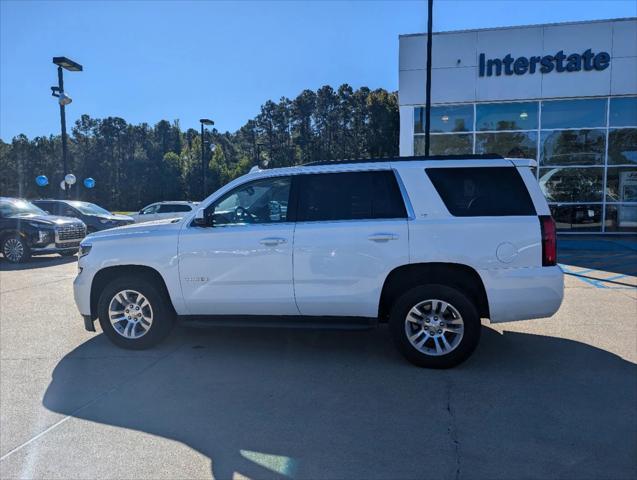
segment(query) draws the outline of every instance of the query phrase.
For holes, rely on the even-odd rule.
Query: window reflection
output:
[[[459,155],[472,153],[472,134],[443,134],[441,135],[431,135],[430,155]],[[416,136],[415,139],[414,149],[415,155],[425,155],[425,136]]]
[[[462,105],[460,106],[439,106],[431,108],[431,132],[468,132],[473,130],[473,105]],[[415,108],[415,133],[424,133],[426,120],[424,107]]]
[[[493,153],[512,158],[522,158],[535,159],[537,151],[537,132],[524,132],[514,133],[504,132],[501,133],[476,134],[476,153]]]
[[[630,126],[637,127],[637,97],[626,97],[624,98],[614,98],[610,100],[610,110],[609,121],[611,127]]]
[[[584,100],[569,100],[547,101],[542,101],[542,114],[541,125],[543,129],[574,128],[582,128],[601,127],[606,125],[606,99],[588,99]]]
[[[572,168],[559,167],[555,168],[541,168],[539,175],[539,184],[548,202],[602,202],[603,178],[603,168],[599,167],[583,168]]]
[[[526,130],[537,129],[538,121],[538,102],[525,102],[522,103],[482,104],[476,105],[476,130]]]
[[[609,133],[608,162],[610,164],[637,164],[637,129],[611,129]]]
[[[637,204],[607,204],[606,209],[606,220],[605,225],[606,231],[613,232],[637,232]]]
[[[607,182],[606,193],[607,201],[614,202],[637,202],[637,168],[631,167],[612,167],[607,169]]]
[[[602,205],[549,205],[553,217],[558,231],[585,232],[597,232],[601,231],[602,217]]]
[[[544,165],[600,165],[604,163],[605,147],[605,130],[565,130],[551,132],[543,131],[541,135],[542,153],[540,162]]]

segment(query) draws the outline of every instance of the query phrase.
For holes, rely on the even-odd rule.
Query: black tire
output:
[[[31,256],[30,248],[24,238],[17,234],[13,235],[10,235],[2,239],[1,246],[3,255],[6,260],[12,263],[25,263]],[[22,251],[21,255],[15,257],[15,246]]]
[[[63,252],[58,253],[63,257],[71,257],[76,255],[77,253],[77,251],[67,251]]]
[[[106,336],[116,345],[121,348],[138,350],[150,348],[158,344],[168,336],[174,324],[174,313],[171,305],[160,287],[156,283],[142,276],[128,276],[115,279],[108,283],[100,294],[98,302],[98,316],[101,327]],[[153,317],[152,323],[145,334],[136,339],[126,338],[116,331],[109,319],[109,306],[115,295],[124,290],[133,290],[142,294],[148,301],[152,307]]]
[[[452,287],[432,284],[420,286],[411,289],[398,298],[392,307],[390,315],[390,328],[394,342],[399,351],[412,363],[420,367],[444,369],[459,365],[471,355],[479,342],[481,331],[481,322],[474,303],[466,295]],[[409,340],[405,325],[407,316],[412,308],[421,302],[434,299],[446,302],[455,308],[462,318],[464,325],[464,332],[461,339],[456,347],[448,353],[436,356],[419,351]],[[433,340],[428,340],[426,346],[433,345]],[[424,335],[417,340],[424,339]]]

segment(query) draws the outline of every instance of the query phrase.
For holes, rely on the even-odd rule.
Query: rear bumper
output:
[[[560,308],[563,298],[564,285],[563,274],[559,266],[547,267],[519,268],[505,269],[483,270],[479,272],[484,284],[488,298],[490,314],[490,319],[492,323],[550,317],[555,314]]]

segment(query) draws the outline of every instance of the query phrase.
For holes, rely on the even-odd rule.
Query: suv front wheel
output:
[[[480,337],[481,327],[480,319],[475,306],[468,297],[456,289],[442,285],[425,285],[412,288],[397,299],[392,308],[390,316],[390,327],[395,344],[404,356],[412,363],[418,366],[432,368],[448,368],[456,366],[468,358],[477,346]]]
[[[98,317],[102,329],[112,342],[120,347],[130,349],[144,349],[149,348],[161,342],[170,332],[173,325],[174,315],[170,306],[155,284],[143,277],[128,277],[116,279],[107,284],[101,293],[98,303]]]
[[[19,235],[11,235],[2,239],[2,251],[4,258],[13,263],[19,263],[27,261],[30,257],[30,250],[25,240]]]

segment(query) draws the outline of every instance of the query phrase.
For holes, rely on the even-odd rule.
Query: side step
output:
[[[296,329],[324,329],[347,330],[364,330],[376,327],[378,323],[378,318],[356,317],[338,317],[292,316],[225,315],[221,316],[190,315],[178,317],[178,322],[182,325],[201,328],[214,327],[287,328]]]

